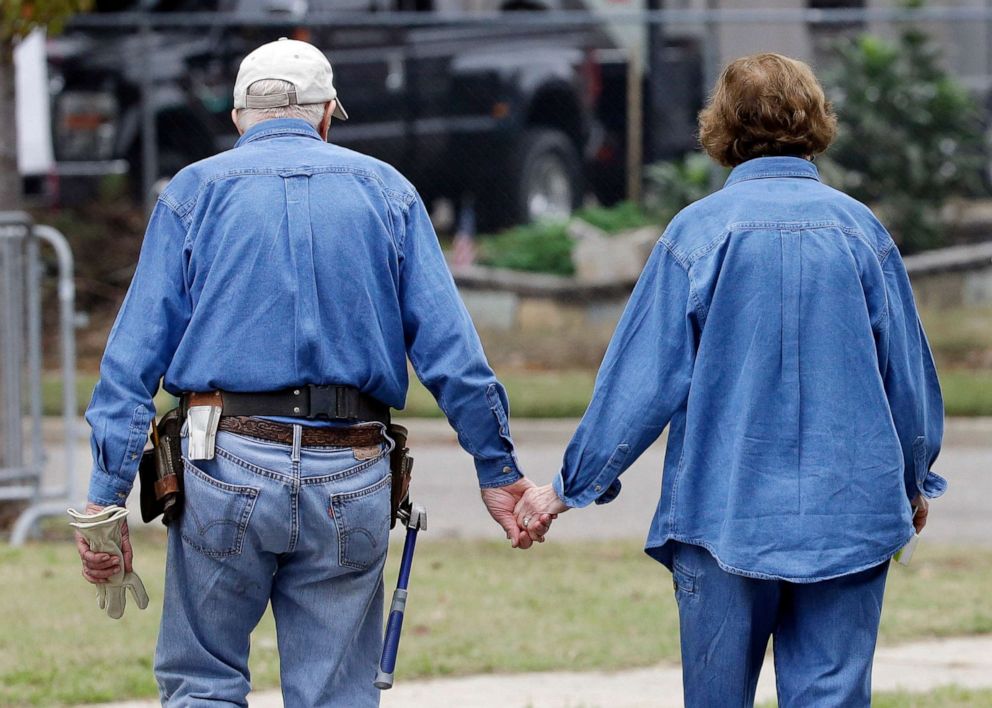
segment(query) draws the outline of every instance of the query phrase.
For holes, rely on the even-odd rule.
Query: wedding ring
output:
[[[523,526],[526,530],[528,528],[532,517],[530,516],[525,516],[523,519]]]

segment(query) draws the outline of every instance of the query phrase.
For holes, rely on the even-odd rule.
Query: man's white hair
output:
[[[245,108],[237,110],[237,120],[239,128],[244,131],[265,120],[280,118],[296,118],[301,119],[317,129],[323,117],[325,104],[300,104],[267,108]],[[247,90],[248,95],[260,96],[286,93],[293,90],[294,86],[289,82],[277,79],[266,79],[253,82]]]

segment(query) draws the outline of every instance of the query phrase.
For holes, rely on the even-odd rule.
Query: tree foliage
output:
[[[92,4],[92,0],[3,0],[1,7],[0,41],[7,42],[26,36],[35,29],[42,28],[50,32],[58,32],[66,21],[72,14],[88,10]]]
[[[729,171],[714,164],[704,153],[694,151],[680,160],[658,162],[645,168],[645,205],[650,212],[658,216],[660,223],[667,223],[684,207],[710,194],[726,176]],[[719,180],[713,174],[716,169]]]
[[[983,189],[982,173],[987,158],[979,108],[969,93],[942,68],[938,49],[926,34],[912,26],[902,31],[895,43],[869,34],[840,45],[838,66],[825,77],[839,120],[839,133],[824,166],[829,181],[876,208],[906,252],[941,245],[940,207],[949,196],[975,194]]]

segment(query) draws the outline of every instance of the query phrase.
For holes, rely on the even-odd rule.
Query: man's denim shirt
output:
[[[566,453],[562,471],[553,484],[560,497],[571,507],[610,501],[620,492],[619,476],[670,424],[660,501],[647,540],[647,552],[671,568],[671,540],[705,546],[727,571],[754,577],[811,582],[866,569],[892,556],[912,536],[910,499],[920,492],[927,497],[940,496],[947,483],[929,470],[941,448],[943,405],[933,360],[917,312],[904,264],[890,236],[864,205],[821,183],[813,163],[796,157],[756,158],[735,168],[723,189],[678,213],[655,247],[624,312],[600,370],[590,405]]]
[[[92,428],[93,471],[88,499],[101,504],[119,503],[128,496],[153,415],[152,399],[162,378],[167,391],[270,391],[301,384],[348,384],[397,409],[404,407],[408,384],[407,357],[458,433],[461,445],[474,457],[481,486],[500,486],[520,478],[509,431],[507,397],[487,362],[473,324],[457,292],[424,205],[411,184],[394,169],[374,159],[324,142],[315,130],[299,119],[266,120],[247,131],[233,149],[185,168],[167,185],[152,213],[134,278],[108,340],[98,384],[86,417]]]

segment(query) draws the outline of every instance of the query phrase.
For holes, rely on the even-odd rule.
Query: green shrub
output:
[[[697,152],[688,154],[682,160],[661,162],[648,166],[645,170],[646,195],[645,199],[647,210],[656,215],[661,223],[666,223],[682,209],[692,203],[710,194],[713,190],[714,182],[714,170],[719,170],[718,176],[723,177],[728,172],[724,168],[716,167],[704,153]]]
[[[939,220],[940,207],[949,196],[975,194],[982,189],[981,173],[986,158],[978,106],[966,90],[942,69],[938,50],[924,32],[908,27],[894,43],[868,34],[839,45],[839,65],[824,77],[840,121],[838,138],[827,154],[826,179],[863,202],[873,205],[906,252],[935,247],[944,243]]]
[[[550,220],[515,227],[496,235],[480,237],[479,263],[487,266],[568,276],[575,272],[572,260],[573,239],[569,236],[567,222]],[[575,217],[582,219],[609,234],[659,223],[658,219],[654,218],[635,203],[625,201],[610,207],[588,207],[576,212]]]
[[[496,235],[480,239],[479,263],[483,265],[524,271],[548,273],[567,276],[574,274],[574,265],[571,257],[573,242],[567,231],[567,223],[559,221],[547,221],[515,227]]]
[[[635,203],[630,201],[622,201],[610,207],[587,207],[576,212],[575,216],[609,234],[615,234],[624,231],[657,224],[658,220]]]

